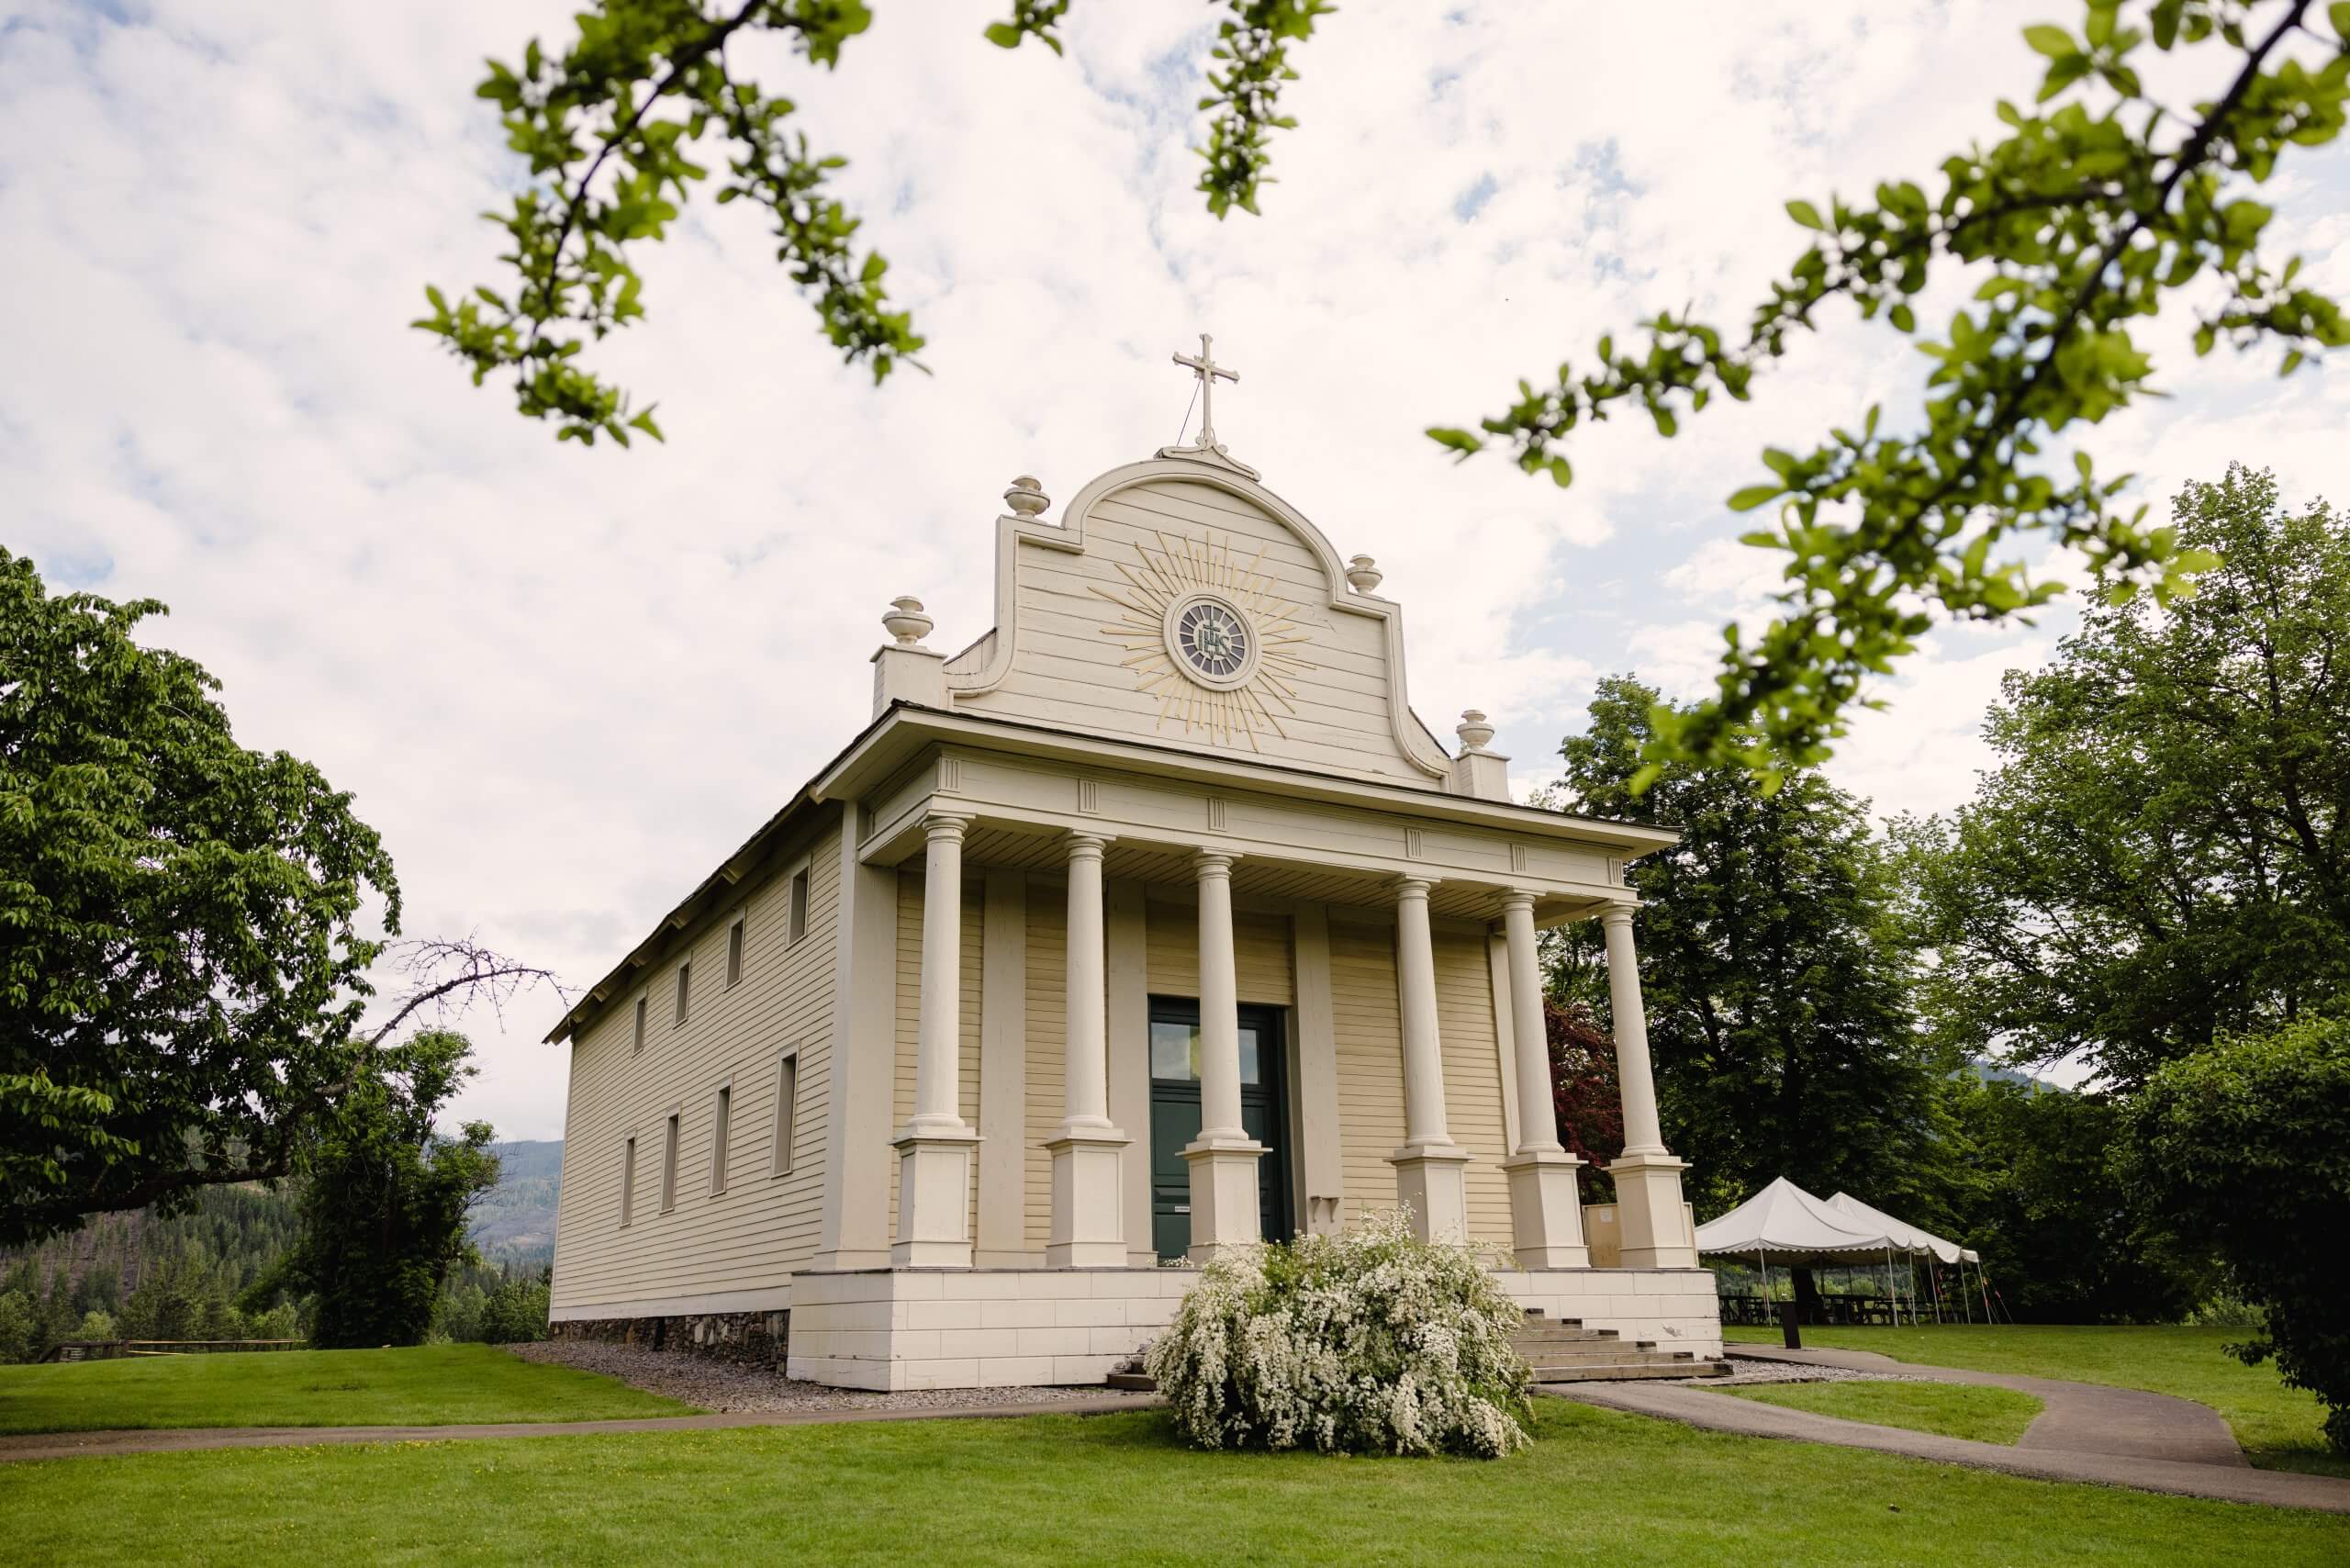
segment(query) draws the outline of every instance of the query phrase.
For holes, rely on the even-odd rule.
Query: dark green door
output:
[[[1184,1257],[1191,1241],[1190,1171],[1181,1151],[1196,1138],[1202,1126],[1199,1077],[1199,1006],[1194,999],[1155,997],[1150,999],[1152,1206],[1153,1238],[1158,1255],[1165,1259]],[[1260,1232],[1269,1238],[1286,1238],[1291,1233],[1283,1041],[1281,1011],[1261,1005],[1239,1008],[1242,1119],[1245,1130],[1269,1150],[1259,1161]]]

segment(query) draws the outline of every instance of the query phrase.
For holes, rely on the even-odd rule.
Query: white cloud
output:
[[[514,175],[489,109],[470,95],[483,58],[565,35],[573,0],[269,6],[248,0],[158,0],[110,8],[0,0],[0,265],[15,301],[0,336],[0,490],[10,501],[6,540],[59,581],[173,605],[160,634],[218,673],[241,737],[315,759],[388,838],[419,932],[474,930],[584,980],[600,971],[862,721],[878,610],[895,592],[923,593],[953,643],[984,629],[996,498],[1013,474],[1037,473],[1056,497],[1173,437],[1189,389],[1166,355],[1205,327],[1245,378],[1218,406],[1225,438],[1347,551],[1376,554],[1408,616],[1415,701],[1439,734],[1470,705],[1492,711],[1525,779],[1544,774],[1599,672],[1630,668],[1684,693],[1707,680],[1722,621],[1769,590],[1719,498],[1756,475],[1755,452],[1915,398],[1919,364],[1835,319],[1766,375],[1755,404],[1716,409],[1668,443],[1625,417],[1576,437],[1577,486],[1561,493],[1492,457],[1453,469],[1419,432],[1494,411],[1514,386],[1658,308],[1690,304],[1735,323],[1800,245],[1780,203],[1930,169],[2037,69],[2016,36],[2031,6],[1762,3],[1658,15],[1616,6],[1445,8],[1351,0],[1301,52],[1265,218],[1211,219],[1189,187],[1206,16],[1181,2],[1076,6],[1066,61],[980,41],[1002,0],[886,6],[835,74],[750,51],[767,84],[800,100],[812,140],[852,159],[842,181],[931,342],[931,369],[875,388],[832,360],[752,214],[699,207],[644,262],[650,320],[595,352],[661,413],[672,442],[627,454],[557,446],[408,329],[424,285],[489,279],[500,236],[475,217]],[[2327,485],[2344,394],[2315,376],[2283,385],[2222,357],[2166,371],[2177,399],[2095,433],[2100,463],[2145,469],[2152,493],[2233,456],[2275,463],[2296,494]],[[1942,634],[1837,765],[1883,807],[1947,803],[2000,661],[2037,656],[2045,641]],[[477,1019],[488,1070],[466,1107],[520,1136],[560,1130],[565,1060],[520,1014],[506,1034]],[[2337,280],[2350,251],[2336,199],[2311,199],[2295,238]]]

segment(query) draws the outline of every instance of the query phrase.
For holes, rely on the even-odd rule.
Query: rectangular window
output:
[[[725,969],[725,985],[730,989],[742,980],[744,932],[744,924],[743,917],[737,917],[729,926],[727,939]]]
[[[809,869],[804,868],[793,875],[789,887],[788,918],[788,944],[796,943],[805,933],[808,916],[809,892]]]
[[[630,1224],[632,1213],[632,1192],[636,1163],[636,1139],[632,1136],[624,1140],[619,1213],[620,1226],[625,1227]]]
[[[731,1111],[731,1085],[722,1085],[717,1090],[713,1113],[713,1140],[711,1176],[711,1191],[713,1195],[723,1193],[727,1183],[727,1164]]]
[[[632,1053],[641,1051],[645,1042],[647,1016],[647,998],[641,995],[636,1000],[634,1006],[632,1044]]]
[[[661,1208],[665,1214],[675,1207],[677,1195],[677,1180],[681,1114],[673,1113],[666,1118],[661,1179]]]
[[[788,1052],[781,1058],[778,1068],[773,1136],[773,1176],[789,1174],[793,1165],[793,1145],[796,1129],[797,1052]]]
[[[690,990],[691,962],[688,960],[680,963],[677,972],[674,1024],[682,1025],[687,1021]]]

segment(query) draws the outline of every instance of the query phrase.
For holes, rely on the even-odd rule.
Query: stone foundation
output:
[[[1198,1272],[1183,1268],[949,1270],[905,1268],[801,1273],[793,1277],[795,1329],[788,1361],[789,1375],[834,1385],[878,1390],[1098,1384],[1133,1358],[1168,1324]]]
[[[1168,1323],[1199,1273],[1184,1268],[955,1270],[899,1268],[796,1274],[787,1369],[789,1376],[837,1386],[880,1390],[1097,1384],[1136,1357]],[[1714,1275],[1703,1269],[1507,1269],[1494,1277],[1514,1299],[1550,1316],[1704,1359],[1718,1357],[1722,1345]]]
[[[1718,1358],[1723,1350],[1718,1302],[1713,1272],[1705,1269],[1648,1269],[1595,1268],[1580,1270],[1495,1270],[1495,1281],[1524,1307],[1540,1309],[1549,1318],[1579,1320],[1587,1330],[1614,1330],[1624,1341],[1651,1340],[1662,1351],[1687,1351],[1701,1359]]]
[[[590,1340],[696,1354],[728,1362],[781,1369],[788,1360],[791,1312],[776,1310],[603,1319],[558,1319],[550,1324],[550,1338]]]

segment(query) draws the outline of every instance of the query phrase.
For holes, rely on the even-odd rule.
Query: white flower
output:
[[[1527,1403],[1530,1374],[1510,1342],[1522,1316],[1471,1248],[1425,1244],[1412,1235],[1405,1210],[1377,1213],[1346,1234],[1231,1251],[1203,1268],[1169,1330],[1151,1344],[1146,1360],[1181,1431],[1201,1446],[1311,1447],[1326,1451],[1407,1454],[1454,1453],[1499,1458],[1530,1440],[1513,1412]]]

